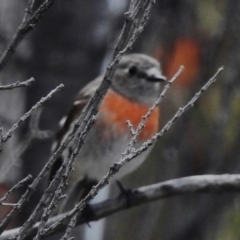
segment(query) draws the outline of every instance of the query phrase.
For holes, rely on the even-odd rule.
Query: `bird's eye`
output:
[[[131,77],[132,76],[136,74],[138,70],[136,66],[131,66],[128,71]]]

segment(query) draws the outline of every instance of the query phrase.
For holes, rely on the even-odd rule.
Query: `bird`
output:
[[[157,99],[159,97],[161,86],[167,79],[162,73],[161,65],[157,60],[150,56],[140,53],[131,53],[123,56],[119,63],[113,76],[111,85],[100,105],[95,124],[94,124],[89,132],[74,164],[74,169],[70,174],[68,180],[68,186],[66,190],[66,199],[59,206],[58,213],[69,211],[80,200],[85,197],[94,185],[96,185],[107,172],[114,162],[118,161],[123,153],[132,137],[130,130],[126,123],[128,119],[135,130],[142,119],[142,118]],[[60,127],[53,145],[55,151],[60,145],[73,127],[74,122],[80,117],[82,111],[101,83],[103,76],[100,76],[85,86],[77,95],[72,107],[67,116],[62,119],[60,123]],[[159,108],[156,108],[146,122],[144,127],[138,137],[134,147],[140,147],[142,143],[149,139],[158,131],[159,125],[159,116],[160,112]],[[126,175],[131,173],[141,165],[147,157],[153,147],[150,148],[128,163],[117,173],[116,177],[120,179]],[[68,153],[66,149],[61,156],[55,163],[50,171],[48,182],[52,180],[57,171],[60,167],[64,158]]]

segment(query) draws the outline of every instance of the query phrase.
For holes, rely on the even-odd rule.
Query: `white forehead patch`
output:
[[[166,77],[162,75],[162,73],[160,69],[156,67],[151,67],[153,68],[148,69],[146,72],[148,76],[153,76],[158,78],[162,78],[165,79]]]

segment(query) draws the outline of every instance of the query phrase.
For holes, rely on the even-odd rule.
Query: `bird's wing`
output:
[[[70,111],[67,116],[64,117],[60,122],[60,127],[56,135],[54,145],[53,143],[52,151],[56,151],[62,142],[65,137],[66,137],[74,123],[80,116],[82,111],[88,102],[100,85],[103,78],[100,76],[88,84],[81,90],[79,92],[76,97],[73,105]],[[62,164],[62,158],[58,158],[52,167],[50,171],[48,179],[48,183],[52,180],[54,176]]]

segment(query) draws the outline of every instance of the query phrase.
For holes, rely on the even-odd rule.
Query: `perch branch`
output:
[[[130,198],[131,204],[130,208],[134,207],[154,201],[166,198],[172,197],[176,197],[180,195],[204,193],[205,194],[216,194],[230,192],[240,192],[240,174],[224,174],[222,175],[208,175],[184,177],[150,185],[131,190]],[[119,197],[112,198],[99,203],[92,204],[88,205],[91,210],[88,214],[89,218],[87,220],[85,216],[80,215],[77,220],[77,225],[79,225],[91,221],[96,221],[100,219],[111,215],[120,211],[129,209],[129,205],[126,198],[122,197],[122,195],[117,196]],[[67,227],[67,222],[62,222],[62,224],[57,226],[59,228],[51,228],[47,229],[46,235],[51,235],[58,232],[62,231]],[[0,238],[0,240],[5,240],[18,233],[20,228],[15,228],[17,229],[8,230],[4,232]],[[46,225],[48,227],[53,226],[66,214],[62,214],[55,217],[49,219]],[[32,239],[37,232],[39,224],[38,222],[34,227],[32,231],[26,238],[25,240]]]

